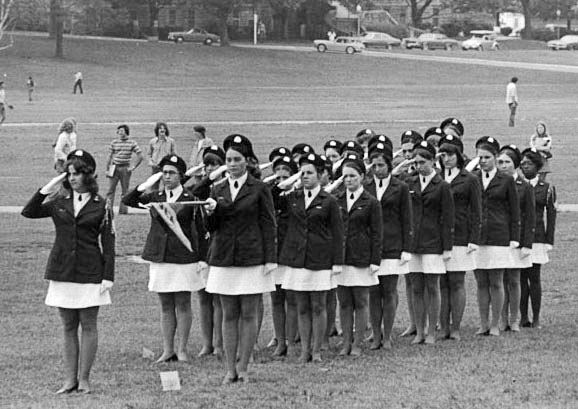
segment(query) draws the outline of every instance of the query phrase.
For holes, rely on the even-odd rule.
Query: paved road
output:
[[[419,54],[413,54],[394,52],[364,51],[360,56],[375,58],[404,59],[406,60],[444,62],[446,63],[461,64],[478,65],[494,67],[504,67],[544,71],[571,73],[578,73],[578,66],[567,65],[549,64],[508,61],[491,60],[471,58],[463,58],[452,56],[446,56]],[[232,44],[234,47],[292,51],[301,52],[317,52],[312,46],[292,46],[272,45]]]

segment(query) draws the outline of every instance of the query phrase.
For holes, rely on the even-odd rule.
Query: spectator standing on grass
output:
[[[149,142],[149,144],[147,152],[148,164],[151,168],[151,172],[153,175],[161,171],[159,164],[162,159],[166,156],[176,154],[176,147],[174,139],[169,136],[169,130],[165,122],[158,122],[154,128],[155,136]],[[157,189],[162,182],[154,185],[153,188]]]
[[[211,139],[206,137],[206,131],[205,127],[201,125],[198,125],[193,128],[193,146],[192,151],[190,157],[189,166],[192,168],[204,163],[203,162],[203,159],[206,149],[214,145],[214,143]],[[191,180],[187,182],[188,185],[192,185],[201,181],[202,178],[199,173],[192,175]]]
[[[109,188],[107,194],[107,198],[113,206],[115,193],[118,182],[120,182],[122,197],[128,193],[132,172],[139,166],[144,159],[140,148],[136,141],[128,138],[130,132],[128,126],[123,124],[117,127],[117,134],[119,138],[112,141],[108,148],[109,152],[106,167],[107,171],[106,175],[109,180]],[[119,214],[127,214],[126,206],[121,202],[119,208]],[[137,160],[131,167],[131,160],[133,152],[137,156]]]
[[[35,82],[32,77],[33,76],[29,76],[26,84],[27,88],[28,96],[28,101],[31,102],[32,102],[32,95],[34,91],[35,86]]]
[[[64,164],[70,152],[76,150],[77,140],[77,135],[76,131],[77,125],[75,118],[70,117],[63,120],[60,125],[57,138],[53,144],[54,150],[54,167],[57,172],[61,173],[65,171]]]
[[[76,94],[77,88],[80,92],[80,94],[83,94],[83,85],[82,87],[83,80],[83,76],[81,72],[79,70],[74,76],[75,80],[74,81],[73,90],[73,94]]]
[[[517,91],[517,87],[518,77],[512,77],[510,83],[508,83],[506,90],[506,102],[510,110],[509,127],[515,127],[515,118],[517,107],[519,103]]]
[[[6,100],[6,96],[4,86],[4,82],[0,80],[0,126],[5,121],[6,117],[6,108],[13,109],[13,106],[8,104]]]
[[[45,276],[49,283],[45,304],[58,308],[64,331],[64,356],[65,378],[63,386],[55,394],[66,394],[75,391],[86,394],[91,393],[89,374],[96,355],[98,342],[97,317],[100,305],[111,304],[110,291],[113,285],[114,275],[115,240],[112,209],[109,203],[97,194],[98,188],[95,176],[96,164],[94,158],[87,151],[76,150],[69,154],[62,173],[54,178],[34,195],[23,209],[22,216],[29,218],[52,218],[56,229],[56,239],[48,260]],[[61,183],[69,194],[44,203],[46,196],[59,190]],[[79,341],[78,332],[81,326],[81,336]]]
[[[546,124],[542,120],[536,124],[535,133],[531,136],[530,143],[530,147],[538,151],[542,157],[543,163],[540,170],[539,169],[540,180],[543,181],[546,179],[548,173],[551,173],[550,165],[549,164],[549,159],[553,157],[551,152],[552,146],[552,138],[547,132]]]
[[[327,38],[328,36],[329,41],[335,41],[336,37],[336,33],[334,29],[330,29],[327,33]]]

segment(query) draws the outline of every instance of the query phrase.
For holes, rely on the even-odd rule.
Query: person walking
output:
[[[117,134],[119,138],[112,141],[108,148],[109,152],[107,163],[107,173],[106,175],[109,180],[109,188],[107,194],[107,198],[113,206],[115,193],[118,182],[120,181],[122,198],[128,193],[132,172],[140,165],[144,158],[140,148],[136,141],[128,139],[130,132],[128,125],[124,125],[117,126]],[[127,207],[121,202],[119,208],[119,214],[127,214]],[[137,157],[136,162],[131,166],[131,159],[133,152]]]
[[[109,203],[97,194],[98,188],[95,176],[96,163],[91,154],[82,150],[75,150],[69,154],[63,168],[64,172],[54,178],[33,196],[21,212],[24,217],[36,219],[51,217],[55,225],[56,239],[48,260],[45,276],[49,283],[45,304],[57,308],[64,328],[64,356],[65,378],[63,386],[55,394],[66,394],[76,391],[86,394],[92,393],[89,381],[90,371],[96,355],[98,342],[97,319],[100,306],[111,304],[110,291],[114,282],[115,242],[112,209]],[[58,196],[53,200],[43,201],[48,195],[59,190],[61,185],[67,190],[68,196]],[[80,341],[78,335],[79,325],[81,329]]]
[[[78,72],[74,74],[74,79],[75,77],[73,88],[73,94],[76,94],[77,90],[77,88],[80,92],[80,94],[83,94],[83,85],[82,87],[83,81],[83,76],[82,72],[78,71]]]
[[[506,88],[506,102],[510,110],[509,127],[515,127],[515,118],[517,107],[519,103],[517,91],[517,87],[518,77],[512,77]]]
[[[35,82],[32,77],[33,76],[29,76],[26,83],[28,95],[28,101],[31,102],[32,102],[32,95],[34,91],[35,86]]]
[[[64,164],[69,153],[76,150],[77,140],[77,135],[76,130],[77,124],[74,118],[70,117],[63,120],[59,127],[58,135],[53,145],[54,149],[54,167],[57,173],[65,172]]]

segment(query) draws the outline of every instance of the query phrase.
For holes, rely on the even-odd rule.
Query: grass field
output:
[[[104,190],[103,164],[106,148],[120,122],[131,122],[131,135],[144,147],[150,138],[155,120],[167,120],[180,154],[189,159],[191,124],[206,124],[210,136],[220,142],[228,133],[239,132],[251,138],[262,161],[273,147],[307,141],[318,147],[331,135],[346,140],[366,126],[391,136],[396,146],[403,129],[425,130],[450,114],[465,121],[467,153],[473,154],[473,142],[482,134],[494,135],[502,142],[526,146],[536,121],[545,119],[554,138],[553,176],[562,202],[578,203],[578,186],[573,165],[578,83],[576,75],[472,66],[289,52],[185,45],[66,40],[64,61],[52,59],[53,44],[41,38],[26,38],[0,56],[0,73],[6,73],[8,101],[16,106],[0,130],[0,156],[2,163],[0,205],[23,205],[34,191],[53,176],[51,144],[56,135],[57,123],[69,115],[79,120],[79,145],[95,153]],[[158,366],[140,357],[143,346],[160,352],[157,297],[146,291],[147,266],[132,263],[129,257],[140,253],[148,228],[147,215],[117,217],[117,273],[112,306],[102,309],[100,320],[100,347],[92,377],[95,393],[89,397],[54,397],[51,392],[60,386],[60,323],[56,313],[42,304],[46,286],[42,276],[54,235],[50,220],[28,220],[16,215],[0,214],[0,270],[5,274],[0,299],[2,349],[0,353],[0,406],[18,408],[93,408],[254,407],[531,408],[578,407],[576,306],[578,291],[574,284],[575,214],[560,214],[553,261],[543,269],[543,328],[494,338],[476,337],[477,315],[474,278],[467,275],[468,297],[462,342],[438,342],[434,347],[411,347],[407,339],[396,339],[393,352],[368,352],[358,360],[335,358],[339,338],[332,339],[332,347],[323,364],[302,366],[292,362],[273,362],[267,349],[258,354],[251,368],[253,384],[220,388],[225,365],[216,359],[194,359],[191,363]],[[507,128],[508,111],[504,102],[505,85],[513,74],[518,76],[521,103],[517,127]],[[175,368],[179,370],[184,389],[176,393],[161,393],[158,371]],[[71,95],[73,73],[81,69],[85,78],[85,95]],[[34,103],[27,103],[24,84],[28,75],[33,75],[38,84]],[[401,302],[395,329],[399,333],[408,322],[401,283]],[[265,344],[272,335],[268,301],[260,343]],[[196,308],[190,351],[200,348]],[[542,60],[545,51],[526,51],[523,58]],[[142,166],[133,177],[133,184],[149,174]],[[495,53],[513,61],[520,51]],[[574,54],[555,54],[564,60]]]

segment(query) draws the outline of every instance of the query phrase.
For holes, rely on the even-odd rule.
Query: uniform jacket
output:
[[[539,181],[534,188],[534,192],[536,207],[536,225],[534,238],[534,242],[539,243],[554,244],[554,240],[556,219],[556,193],[554,187],[547,182]],[[546,223],[544,223],[544,209],[546,213]]]
[[[414,221],[414,238],[412,246],[412,253],[421,254],[441,254],[445,251],[451,251],[453,246],[454,224],[454,204],[450,186],[447,182],[445,182],[437,173],[426,187],[422,193],[419,178],[422,177],[418,175],[408,178],[408,184],[411,198]]]
[[[177,219],[185,236],[190,240],[192,252],[188,250],[175,234],[159,216],[151,215],[151,224],[142,255],[142,259],[158,263],[188,264],[206,260],[208,245],[208,235],[204,223],[205,216],[201,207],[195,206],[183,206],[181,209],[173,208],[177,215]],[[166,191],[139,192],[136,188],[121,199],[125,205],[138,208],[138,203],[146,204],[154,202],[166,202]],[[197,199],[185,190],[175,202],[196,200]]]
[[[72,196],[62,197],[43,203],[46,196],[37,192],[26,205],[22,211],[23,216],[29,218],[40,218],[51,217],[56,229],[56,238],[49,257],[45,274],[45,278],[49,280],[80,283],[100,283],[104,280],[114,281],[115,241],[114,230],[112,224],[112,210],[101,196],[95,195],[90,199],[75,218]]]
[[[238,192],[236,199],[232,202],[230,189],[228,181],[224,181],[213,186],[211,196],[217,203],[216,211],[208,219],[208,227],[212,237],[209,252],[209,265],[222,267],[235,266],[239,267],[260,265],[277,262],[277,230],[273,202],[270,190],[264,183],[249,174],[246,181]]]
[[[408,186],[394,177],[392,177],[389,184],[382,197],[380,203],[383,227],[382,232],[382,242],[381,259],[399,259],[401,256],[401,252],[410,252],[413,236],[413,221],[412,210]],[[368,193],[375,197],[377,196],[375,180],[373,179],[365,187]]]
[[[343,265],[344,259],[344,241],[343,224],[336,199],[322,189],[306,210],[304,192],[302,188],[285,196],[275,195],[278,208],[289,213],[287,234],[278,263],[295,268],[303,268],[311,270],[325,270],[330,269],[335,265]]]
[[[456,177],[452,180],[450,184],[454,201],[455,214],[454,231],[454,246],[467,246],[468,243],[479,244],[480,240],[482,211],[482,190],[477,177],[465,169],[461,169]]]
[[[534,241],[536,222],[536,208],[535,203],[534,190],[531,185],[520,177],[518,177],[515,182],[520,206],[520,247],[523,247],[531,249]]]
[[[376,198],[364,190],[359,197],[353,204],[350,210],[347,209],[347,197],[350,193],[347,191],[343,192],[338,199],[338,204],[340,208],[344,227],[345,247],[344,264],[357,267],[369,267],[371,264],[376,265],[380,265],[382,244],[383,226],[382,220],[381,207]]]
[[[477,170],[476,175],[482,189],[482,227],[481,232],[480,245],[501,246],[509,246],[509,241],[519,241],[520,235],[520,208],[514,178],[498,171],[486,189],[483,191],[482,172]]]

